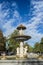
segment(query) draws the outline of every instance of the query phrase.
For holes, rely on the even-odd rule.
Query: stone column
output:
[[[21,30],[19,30],[19,34],[22,35],[24,34],[24,32],[21,28]]]
[[[20,57],[23,57],[23,50],[24,52],[23,47],[23,42],[20,42]]]

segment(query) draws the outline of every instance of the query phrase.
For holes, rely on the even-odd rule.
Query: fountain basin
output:
[[[12,37],[13,39],[21,41],[25,41],[31,38],[30,36],[24,35],[20,35]]]

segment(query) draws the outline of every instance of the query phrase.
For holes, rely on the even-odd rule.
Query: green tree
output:
[[[6,40],[5,42],[6,39],[3,34],[2,30],[0,30],[0,51],[6,51],[6,47],[5,49],[6,43],[5,45]]]
[[[40,52],[43,52],[43,38],[41,38],[40,47]]]
[[[9,40],[8,38],[9,44],[9,49],[11,52],[13,49],[16,54],[16,49],[19,45],[19,41],[17,41],[13,38],[15,35],[19,35],[18,32],[18,30],[13,30],[15,31],[11,34]]]
[[[37,43],[35,43],[33,51],[36,52],[40,52],[40,45],[37,41]]]
[[[33,47],[31,46],[29,46],[29,52],[33,52]]]

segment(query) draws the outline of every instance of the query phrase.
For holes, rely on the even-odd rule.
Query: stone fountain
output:
[[[21,25],[17,27],[17,29],[19,32],[18,31],[19,35],[14,36],[14,38],[15,40],[20,42],[20,47],[17,47],[17,55],[16,56],[20,58],[28,57],[27,56],[27,45],[24,49],[24,41],[26,41],[31,38],[31,37],[24,34],[24,30],[27,28],[25,26],[21,24]]]
[[[38,60],[38,59],[35,59],[35,58],[33,59],[33,58],[31,58],[29,59],[29,58],[26,58],[27,55],[27,46],[24,48],[24,41],[26,41],[31,38],[30,36],[24,35],[24,32],[23,32],[26,29],[26,27],[22,25],[18,26],[17,29],[19,31],[18,33],[19,33],[19,35],[17,35],[12,38],[15,39],[16,41],[20,41],[20,47],[17,47],[17,53],[15,59],[12,60],[10,59],[10,60],[6,59],[10,57],[10,58],[15,56],[6,56],[5,53],[2,54],[2,57],[0,61],[0,65],[43,65],[43,60]],[[16,57],[19,57],[17,60]],[[32,53],[31,56],[32,56]],[[34,57],[34,54],[33,54]],[[35,56],[36,56],[36,55]],[[26,58],[26,59],[25,58]]]

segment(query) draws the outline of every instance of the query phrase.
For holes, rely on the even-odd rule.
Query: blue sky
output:
[[[19,24],[23,24],[27,27],[26,34],[31,36],[32,37],[28,42],[32,47],[36,42],[40,42],[40,41],[43,36],[43,0],[0,0],[0,29],[2,29],[4,36],[8,37],[8,35],[10,35],[16,28]]]

